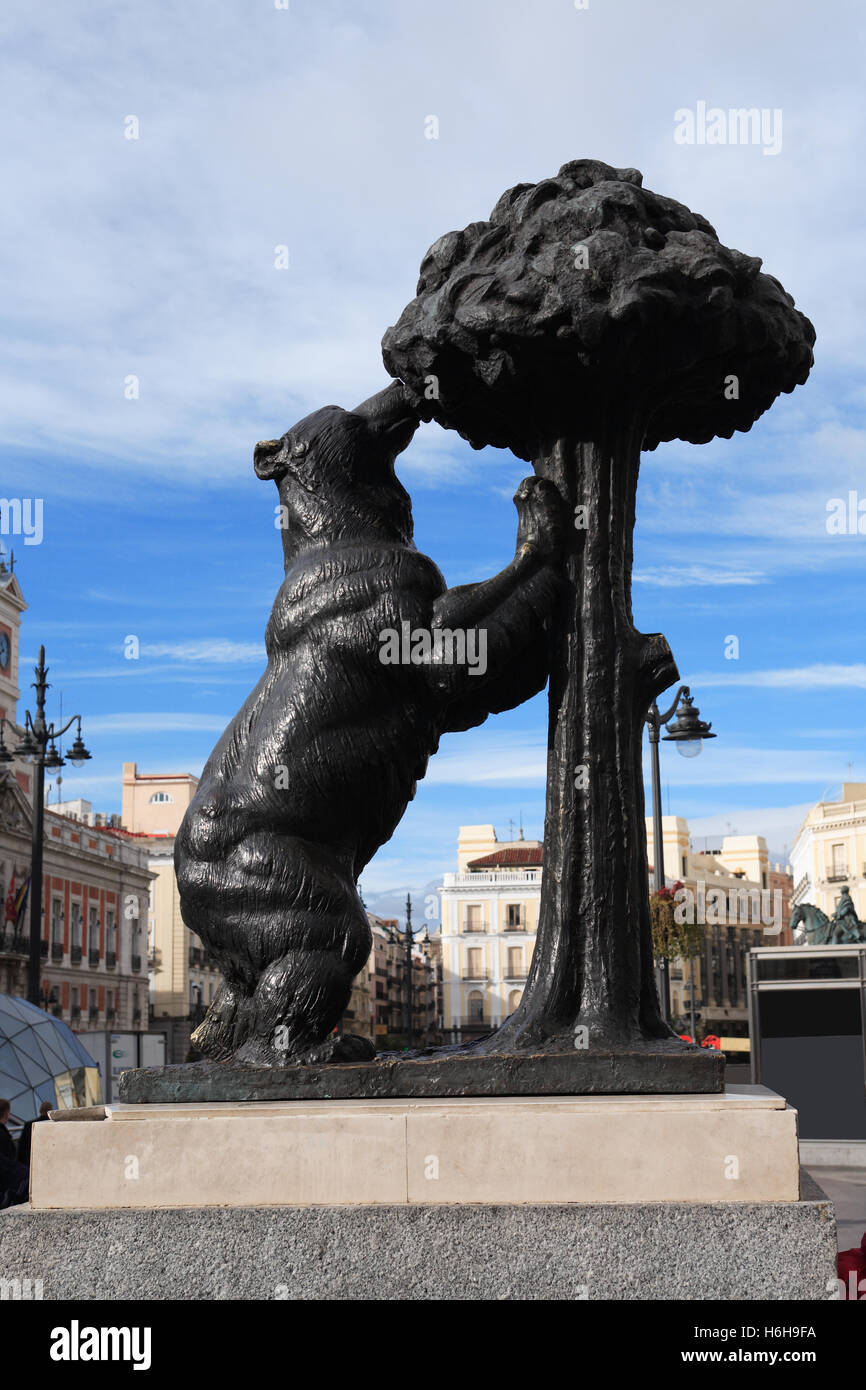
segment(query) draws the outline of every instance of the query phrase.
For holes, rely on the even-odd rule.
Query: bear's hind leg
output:
[[[227,1059],[234,1054],[240,1041],[238,1034],[243,1013],[242,1005],[244,997],[241,988],[224,980],[219,987],[203,1021],[191,1036],[191,1043],[208,1058],[219,1061]]]
[[[237,1063],[255,1066],[278,1066],[298,1062],[318,1047],[322,1047],[348,1005],[354,973],[343,959],[331,953],[301,949],[289,952],[270,964],[263,972],[253,994],[245,999],[242,1010],[245,1040],[235,1054]]]

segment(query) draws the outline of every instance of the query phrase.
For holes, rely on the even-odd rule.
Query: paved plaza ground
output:
[[[838,1249],[844,1250],[859,1246],[866,1229],[866,1168],[810,1166],[807,1171],[832,1201],[835,1207],[838,1230]]]

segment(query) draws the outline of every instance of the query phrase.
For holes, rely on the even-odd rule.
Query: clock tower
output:
[[[27,606],[17,579],[12,569],[7,566],[5,556],[0,554],[0,714],[14,723],[16,719],[20,691],[18,683],[19,639],[21,615]],[[14,556],[11,563],[14,568]]]
[[[5,554],[0,553],[0,715],[7,720],[5,741],[8,747],[17,744],[21,730],[17,723],[17,708],[20,697],[18,680],[20,625],[22,612],[27,608],[14,568],[14,555],[7,566]],[[16,762],[10,767],[22,788],[29,794],[31,778],[26,764]]]

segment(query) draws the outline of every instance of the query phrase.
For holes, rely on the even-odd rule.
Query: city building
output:
[[[142,850],[121,836],[106,817],[86,818],[64,813],[64,806],[46,806],[44,820],[41,955],[42,1004],[78,1032],[112,1031],[143,1032],[148,1023],[146,919],[151,876]],[[0,787],[0,992],[25,997],[28,991],[32,825],[32,768],[17,758],[1,770]],[[17,576],[0,559],[0,711],[6,748],[14,750],[25,730],[18,718],[21,615],[27,608]]]
[[[166,1060],[181,1063],[189,1054],[190,1036],[213,999],[222,976],[200,939],[183,922],[173,860],[175,835],[198,786],[198,780],[189,773],[140,773],[135,762],[123,763],[122,790],[122,819],[124,830],[143,847],[153,879],[149,916],[149,937],[151,945],[151,995],[152,1029],[166,1033]]]
[[[689,1028],[694,1010],[697,1034],[746,1039],[748,1035],[747,953],[752,947],[782,945],[790,942],[790,907],[792,878],[777,865],[771,868],[765,839],[761,836],[727,835],[715,847],[693,850],[687,820],[677,816],[665,816],[662,822],[665,881],[668,888],[678,881],[694,896],[696,922],[705,916],[702,951],[694,960],[670,962],[671,1017],[675,1024]],[[654,842],[652,818],[646,820],[649,873],[654,874]]]
[[[442,1017],[447,1039],[457,1041],[492,1030],[514,1011],[522,995],[536,939],[541,888],[542,843],[523,839],[499,842],[493,825],[460,826],[458,840],[457,871],[445,874],[441,894]]]
[[[543,847],[540,841],[499,841],[492,825],[460,827],[457,872],[446,874],[440,892],[442,901],[443,1021],[448,1039],[459,1040],[492,1030],[513,1012],[520,1000],[535,945],[541,892]],[[724,836],[718,849],[693,850],[687,820],[672,815],[663,818],[665,880],[669,888],[679,881],[692,895],[698,922],[710,889],[722,890],[724,913],[706,912],[702,948],[695,960],[670,962],[671,1017],[685,1029],[694,1015],[698,1036],[710,1033],[745,1039],[748,1031],[746,956],[752,946],[789,943],[792,878],[778,865],[771,867],[763,836]],[[652,821],[647,819],[649,866],[652,873],[653,847]]]
[[[790,855],[794,883],[793,904],[810,903],[832,916],[844,885],[848,886],[860,920],[866,922],[866,783],[844,783],[839,800],[818,802],[809,811],[798,833]]]
[[[17,723],[17,710],[20,697],[19,677],[20,631],[21,617],[27,607],[17,576],[6,566],[4,558],[0,557],[0,718],[5,722],[3,742],[13,753],[25,730]],[[31,799],[32,775],[28,765],[24,760],[16,759],[12,763],[6,764],[4,769],[13,776],[29,800]]]
[[[373,940],[371,954],[359,980],[365,979],[368,997],[373,1039],[379,1050],[397,1049],[406,1046],[406,989],[407,973],[405,928],[401,928],[396,919],[384,919],[368,912]],[[438,937],[425,929],[414,936],[412,952],[412,1045],[416,1048],[436,1045],[442,1041],[442,968]],[[344,1014],[343,1032],[355,1032],[351,1018]]]
[[[53,809],[45,811],[43,860],[42,1003],[77,1032],[99,1031],[138,1032],[148,1028],[147,940],[146,933],[147,909],[151,877],[145,852],[116,829],[91,827]],[[6,772],[0,780],[0,899],[4,905],[4,929],[0,936],[0,992],[26,997],[29,948],[29,891],[17,914],[9,914],[9,898],[17,898],[30,877],[32,824],[30,804],[15,777]]]

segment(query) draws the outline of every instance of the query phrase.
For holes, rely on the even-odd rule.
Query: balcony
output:
[[[61,1018],[63,1013],[63,1009],[61,1004],[53,1004],[51,1007],[51,1012],[54,1017]]]
[[[40,955],[43,960],[47,959],[49,951],[49,943],[44,940],[40,940]]]
[[[7,954],[21,955],[25,955],[29,954],[29,944],[27,938],[23,935],[10,932],[0,935],[0,952]]]
[[[485,982],[489,979],[486,971],[468,970],[470,971],[464,971],[461,978],[466,981],[479,982]]]
[[[115,1020],[116,1016],[116,1010],[113,1008],[107,1008],[105,1012],[106,1021],[111,1022]]]
[[[464,921],[461,928],[462,932],[467,933],[483,933],[487,931],[487,925],[484,923],[479,923],[467,921]]]
[[[99,1014],[99,1010],[97,1006],[90,1006],[88,1012],[88,1021],[92,1023],[98,1021]]]
[[[540,887],[542,874],[540,869],[528,869],[526,870],[505,870],[501,872],[463,872],[445,873],[444,878],[444,888],[467,887],[509,886],[517,884],[524,885],[536,885]]]
[[[131,968],[133,973],[137,973],[140,972],[142,965],[142,959],[140,955],[133,955],[131,958]]]
[[[77,1005],[72,1005],[70,1012],[70,1016],[73,1023],[80,1021],[81,1015],[81,1008]]]
[[[57,962],[62,961],[64,953],[64,949],[62,941],[52,941],[51,946],[51,957],[52,961]]]
[[[142,1012],[140,1008],[135,1008],[133,1012],[132,1020],[134,1025],[140,1023],[142,1018]]]
[[[116,968],[117,962],[117,957],[116,952],[108,951],[105,957],[106,969],[112,969]]]
[[[82,948],[80,944],[76,945],[72,945],[70,949],[70,960],[72,964],[80,964],[82,960]]]
[[[834,866],[833,871],[828,874],[827,882],[832,884],[839,883],[844,883],[848,881],[850,876],[846,868],[841,869],[837,866]]]
[[[88,950],[88,962],[90,967],[98,967],[100,960],[100,953],[98,948]]]

